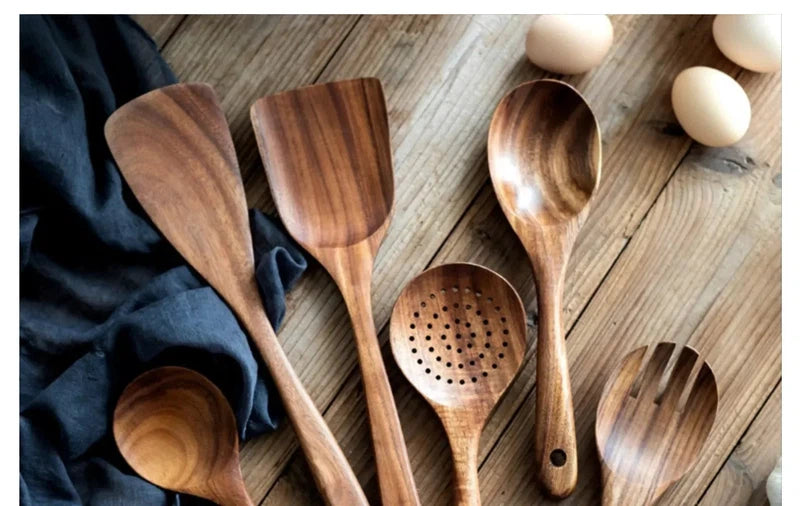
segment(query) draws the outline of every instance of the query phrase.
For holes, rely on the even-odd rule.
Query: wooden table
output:
[[[570,264],[565,297],[567,340],[579,443],[580,475],[577,491],[563,504],[597,504],[601,490],[593,431],[596,405],[610,368],[630,349],[663,339],[691,344],[707,358],[716,374],[721,398],[715,426],[695,468],[667,492],[660,504],[765,504],[764,481],[780,455],[781,358],[781,75],[746,72],[723,57],[711,38],[711,16],[612,16],[616,41],[602,66],[587,74],[566,78],[586,96],[602,125],[604,162],[600,189]],[[442,429],[432,410],[401,376],[387,350],[387,324],[393,303],[406,282],[428,266],[454,261],[474,261],[499,271],[516,287],[528,307],[531,344],[536,336],[535,289],[524,251],[501,213],[488,178],[486,139],[490,116],[502,95],[519,83],[547,75],[524,58],[524,35],[531,16],[341,16],[244,17],[137,16],[161,47],[163,55],[182,81],[206,81],[216,88],[232,128],[250,205],[275,213],[248,118],[248,107],[260,96],[312,83],[362,76],[378,76],[385,86],[395,163],[396,203],[394,219],[377,260],[373,287],[375,315],[422,502],[426,505],[446,505],[451,497],[449,449]],[[314,264],[289,296],[287,317],[279,335],[290,358],[345,451],[370,499],[378,503],[378,490],[351,327],[341,299],[330,278]],[[532,458],[536,344],[531,346],[520,375],[489,422],[481,440],[480,481],[484,505],[547,503],[535,485]],[[711,65],[737,78],[751,99],[753,115],[748,135],[734,147],[710,150],[690,141],[675,121],[669,99],[672,80],[681,69],[694,65]],[[285,425],[276,433],[245,443],[242,453],[245,482],[254,499],[263,504],[316,504],[321,503],[291,429]]]

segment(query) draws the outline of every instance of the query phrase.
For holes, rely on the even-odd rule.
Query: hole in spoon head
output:
[[[565,465],[567,458],[566,453],[560,449],[556,449],[551,452],[550,456],[550,460],[553,465],[557,467],[561,467]]]

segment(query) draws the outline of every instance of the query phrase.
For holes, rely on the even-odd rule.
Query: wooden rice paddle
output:
[[[261,98],[251,107],[251,118],[275,203],[287,228],[294,238],[326,268],[338,285],[351,316],[363,379],[382,500],[385,505],[419,505],[409,460],[391,389],[386,373],[372,315],[370,290],[374,257],[385,235],[393,208],[394,193],[393,174],[386,107],[380,82],[376,79],[358,79],[312,86]]]
[[[322,495],[329,504],[368,504],[357,479],[332,434],[297,377],[282,349],[266,316],[255,278],[253,253],[244,192],[235,152],[227,124],[212,88],[204,84],[177,84],[150,92],[124,105],[109,118],[105,127],[107,141],[123,175],[138,199],[155,224],[178,251],[210,284],[227,301],[254,342],[270,371]]]
[[[497,107],[491,123],[488,139],[488,154],[491,177],[500,205],[527,252],[533,267],[538,300],[537,389],[534,448],[539,481],[550,495],[561,498],[571,494],[577,482],[577,456],[575,426],[562,319],[562,300],[568,261],[579,230],[588,213],[590,199],[599,182],[601,161],[601,146],[599,126],[591,110],[581,95],[569,85],[556,80],[539,80],[520,85],[505,96]]]

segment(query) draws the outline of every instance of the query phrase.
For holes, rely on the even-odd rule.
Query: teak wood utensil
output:
[[[647,346],[635,350],[626,356],[607,382],[598,407],[595,428],[596,441],[602,467],[604,506],[645,506],[655,503],[668,487],[683,476],[695,462],[714,423],[718,400],[717,387],[713,372],[706,361],[698,362],[698,353],[685,345],[672,360],[674,366],[668,369],[668,364],[675,353],[676,344],[663,342],[655,345],[651,359],[646,359]]]
[[[244,486],[239,461],[239,448],[236,421],[233,413],[223,393],[203,375],[183,367],[163,367],[142,373],[125,388],[116,405],[113,422],[114,437],[121,453],[130,466],[141,476],[160,487],[205,498],[225,506],[254,506]]]
[[[536,423],[534,445],[539,482],[550,495],[561,498],[570,494],[576,486],[578,465],[574,417],[562,318],[562,301],[568,260],[579,230],[588,213],[590,199],[599,182],[601,163],[600,130],[592,111],[579,93],[569,85],[555,80],[537,80],[520,85],[505,96],[495,110],[488,135],[488,159],[493,186],[503,211],[526,250],[532,264],[537,288],[538,318]]]
[[[204,84],[177,84],[149,92],[121,107],[108,120],[105,127],[107,141],[123,175],[141,204],[156,225],[179,252],[229,304],[256,345],[270,372],[323,497],[331,504],[367,504],[366,498],[345,456],[293,370],[278,341],[266,316],[255,279],[252,241],[248,221],[245,196],[234,148],[226,120],[212,88]]]
[[[424,272],[409,282],[400,295],[393,309],[390,328],[390,342],[396,362],[408,380],[428,401],[440,417],[449,439],[453,458],[455,505],[478,506],[480,502],[477,468],[480,435],[487,420],[501,397],[518,372],[526,351],[526,320],[524,307],[517,293],[506,280],[491,270],[474,264],[459,263],[438,266]]]
[[[320,84],[261,98],[251,107],[251,119],[276,206],[290,234],[327,269],[341,291],[352,321],[363,379],[381,494],[384,504],[419,505],[406,447],[375,329],[371,304],[371,280],[374,258],[385,235],[393,208],[394,184],[386,106],[380,81],[370,78]]]

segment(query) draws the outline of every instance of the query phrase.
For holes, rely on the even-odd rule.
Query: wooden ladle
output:
[[[386,232],[392,211],[394,196],[393,174],[386,107],[381,84],[377,79],[356,79],[311,86],[261,98],[251,107],[251,119],[274,200],[285,225],[292,236],[325,267],[339,287],[351,316],[363,380],[382,500],[387,505],[419,505],[406,447],[376,334],[371,305],[371,280],[374,258]]]
[[[595,430],[597,446],[602,466],[604,506],[646,506],[655,503],[668,487],[683,476],[695,462],[713,426],[718,402],[718,392],[713,372],[706,361],[698,362],[698,353],[685,345],[677,354],[675,343],[662,342],[655,345],[650,360],[646,358],[647,346],[636,349],[625,357],[607,382],[598,407]]]
[[[123,392],[114,411],[113,430],[115,440],[124,458],[139,475],[160,487],[209,499],[223,506],[254,506],[244,486],[239,461],[239,448],[236,422],[233,412],[221,391],[203,375],[183,367],[161,367],[144,373],[131,382]]]
[[[506,280],[491,270],[474,264],[458,263],[443,265],[429,269],[415,278],[404,288],[393,309],[391,320],[390,342],[396,362],[408,380],[428,401],[440,417],[449,439],[453,458],[454,482],[454,503],[459,506],[479,506],[478,461],[479,440],[484,425],[500,399],[518,372],[526,351],[526,321],[524,308],[518,294]]]
[[[155,224],[178,251],[229,304],[257,347],[269,370],[322,495],[329,504],[367,504],[363,491],[337,442],[289,363],[266,316],[255,278],[253,250],[244,191],[234,148],[226,120],[212,88],[204,84],[177,84],[149,92],[118,109],[106,122],[105,133],[111,151],[123,175],[141,204]]]
[[[592,111],[579,93],[569,85],[555,80],[537,80],[520,85],[505,96],[495,110],[488,135],[488,157],[492,183],[502,209],[526,250],[532,264],[537,288],[538,312],[537,385],[534,449],[539,481],[550,495],[561,498],[571,494],[577,482],[577,454],[574,417],[562,318],[562,300],[568,261],[579,230],[587,215],[590,199],[599,182],[601,161],[600,130]]]

